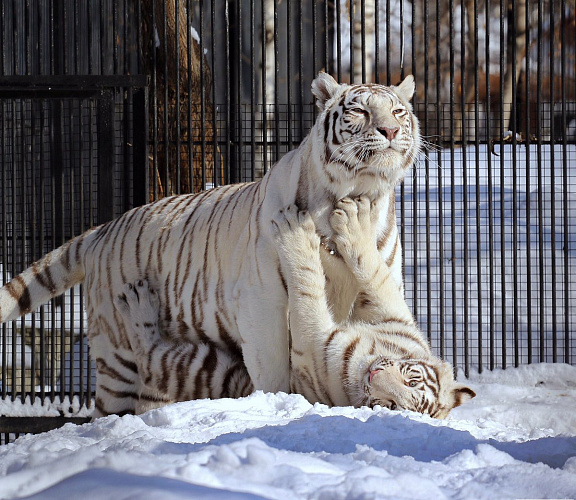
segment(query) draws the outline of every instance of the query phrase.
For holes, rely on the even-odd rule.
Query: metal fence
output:
[[[407,74],[415,74],[418,89],[413,103],[428,147],[398,192],[398,217],[403,239],[407,300],[436,352],[460,367],[486,369],[536,362],[574,362],[576,307],[576,130],[576,6],[574,0],[351,0],[81,0],[3,0],[1,15],[0,103],[2,166],[0,263],[4,280],[67,238],[136,204],[174,193],[194,191],[221,184],[260,178],[278,158],[299,144],[316,119],[309,84],[322,68],[342,82],[396,83]],[[75,290],[34,316],[4,326],[0,340],[2,373],[0,432],[26,431],[21,415],[31,415],[15,403],[35,402],[57,415],[82,415],[92,396],[80,292]],[[8,423],[6,415],[20,415]]]

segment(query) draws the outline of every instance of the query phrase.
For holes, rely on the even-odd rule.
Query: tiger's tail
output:
[[[86,237],[98,228],[82,234],[49,253],[14,278],[0,289],[0,323],[15,319],[34,310],[45,303],[50,299],[63,293],[71,287],[83,281],[85,275],[84,264],[84,249],[87,244]]]

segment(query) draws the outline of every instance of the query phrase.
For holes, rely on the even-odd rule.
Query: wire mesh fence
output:
[[[4,0],[0,14],[2,22],[0,75],[26,87],[43,76],[56,75],[60,78],[146,75],[147,106],[137,109],[140,118],[124,120],[132,111],[129,86],[113,93],[113,172],[106,182],[93,178],[99,159],[98,145],[98,99],[75,99],[61,90],[59,101],[2,94],[2,233],[4,238],[0,256],[4,281],[58,242],[143,200],[261,178],[282,155],[299,145],[316,118],[309,86],[319,70],[326,70],[342,82],[398,83],[406,74],[414,74],[418,88],[413,103],[428,147],[398,192],[398,221],[402,232],[407,300],[436,352],[463,369],[489,369],[536,362],[574,362],[576,213],[576,10],[574,0],[528,2],[524,0],[157,0],[31,1]],[[89,399],[90,367],[82,337],[85,327],[60,312],[68,303],[76,321],[82,317],[80,292],[74,290],[70,296],[45,308],[44,317],[54,318],[45,341],[29,331],[30,319],[2,327],[2,400],[35,396],[47,387],[64,397],[82,390]],[[141,136],[133,130],[146,123],[145,179],[133,179],[132,140]],[[34,375],[8,370],[9,360],[25,362],[31,351]],[[53,146],[61,143],[62,168],[55,172]]]

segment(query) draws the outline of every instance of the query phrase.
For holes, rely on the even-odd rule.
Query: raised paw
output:
[[[360,255],[376,249],[375,240],[371,223],[371,217],[372,205],[370,201],[367,197],[359,197],[354,199],[348,198],[344,198],[336,203],[333,210],[330,215],[330,223],[334,233],[332,237],[338,251],[350,265],[357,262]]]
[[[290,245],[296,247],[303,245],[307,241],[314,245],[319,245],[319,238],[316,234],[315,224],[311,216],[308,211],[301,211],[294,205],[291,205],[278,211],[271,222],[276,238],[284,245]]]
[[[127,322],[134,325],[147,324],[156,324],[158,320],[159,310],[159,300],[157,292],[153,289],[149,287],[147,280],[137,280],[134,284],[130,283],[124,284],[123,293],[116,297],[114,301],[115,305]]]
[[[357,238],[365,235],[369,235],[371,231],[370,217],[371,203],[369,199],[365,197],[360,197],[355,199],[345,198],[336,203],[333,210],[330,215],[330,223],[333,230],[337,236]]]

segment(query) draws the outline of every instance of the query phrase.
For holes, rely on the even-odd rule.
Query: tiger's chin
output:
[[[363,166],[357,169],[356,175],[359,180],[363,176],[369,177],[373,185],[375,180],[381,183],[385,189],[391,189],[398,185],[405,177],[412,168],[412,161],[404,154],[389,148],[373,156],[370,160],[363,163]]]

